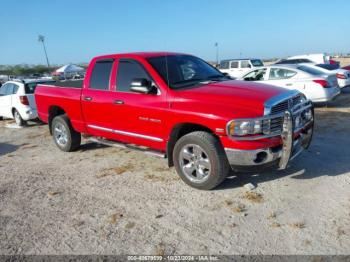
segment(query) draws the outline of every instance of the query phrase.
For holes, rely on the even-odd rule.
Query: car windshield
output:
[[[28,94],[34,94],[36,87],[39,84],[52,84],[56,82],[54,81],[44,81],[40,82],[36,82],[26,83],[25,86],[25,93]]]
[[[147,60],[163,79],[164,81],[168,83],[170,88],[174,89],[178,89],[187,87],[191,87],[206,83],[209,81],[224,81],[230,79],[215,68],[207,63],[201,59],[193,56],[187,55],[170,55],[168,56],[161,56],[148,58]]]
[[[251,60],[251,62],[254,67],[258,67],[263,66],[263,62],[259,59],[255,59]]]
[[[320,70],[318,70],[318,69],[306,66],[299,66],[296,68],[302,71],[306,72],[310,74],[319,76],[320,75],[324,75],[325,73]]]

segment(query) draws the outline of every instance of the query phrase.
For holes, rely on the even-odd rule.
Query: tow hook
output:
[[[290,111],[286,111],[284,115],[283,125],[281,137],[282,137],[283,144],[282,149],[282,153],[279,164],[279,169],[282,170],[286,169],[288,163],[290,159],[293,149],[293,122],[292,115]]]

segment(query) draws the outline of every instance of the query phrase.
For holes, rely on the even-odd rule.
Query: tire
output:
[[[180,138],[176,143],[173,152],[174,165],[177,172],[183,181],[192,187],[203,190],[211,190],[220,184],[226,178],[230,171],[230,167],[224,150],[219,140],[209,133],[201,131],[197,131],[188,134]]]
[[[19,113],[15,108],[13,111],[13,116],[15,121],[18,126],[22,126],[26,125],[26,121],[24,121]]]
[[[53,119],[51,127],[53,139],[55,143],[59,149],[65,152],[71,152],[76,150],[80,146],[81,142],[81,134],[75,131],[73,128],[67,115],[61,115],[57,116]]]

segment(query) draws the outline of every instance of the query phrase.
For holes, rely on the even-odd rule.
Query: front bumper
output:
[[[297,156],[305,149],[309,147],[313,134],[314,114],[312,104],[311,106],[312,116],[311,120],[301,126],[295,127],[295,118],[306,110],[310,110],[310,107],[305,107],[295,112],[294,114],[290,111],[285,111],[284,116],[283,127],[282,131],[279,135],[282,142],[280,145],[274,147],[251,150],[242,150],[230,148],[225,148],[227,158],[231,166],[244,167],[250,167],[268,164],[279,160],[279,169],[286,169],[288,162]]]

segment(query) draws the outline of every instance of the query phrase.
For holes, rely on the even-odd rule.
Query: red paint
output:
[[[82,89],[73,88],[51,87],[44,85],[38,85],[35,92],[38,114],[42,121],[48,122],[49,111],[52,106],[57,106],[63,109],[71,121],[73,128],[78,132],[124,142],[147,146],[164,152],[172,130],[179,124],[190,123],[201,125],[209,129],[219,137],[224,147],[243,149],[254,149],[271,147],[281,144],[281,138],[273,138],[254,141],[235,141],[226,137],[226,123],[235,118],[263,117],[265,101],[285,91],[285,89],[250,82],[230,81],[209,84],[185,90],[171,90],[145,58],[170,54],[171,53],[135,53],[100,56],[93,59],[88,68]],[[141,63],[149,73],[162,93],[156,97],[156,95],[121,92],[116,91],[116,72],[119,58],[131,58]],[[109,92],[89,89],[90,76],[96,60],[112,58],[116,61],[112,70]],[[161,142],[98,130],[88,127],[89,124],[111,129],[124,131],[159,138]],[[125,101],[123,105],[116,105],[112,102],[117,99]],[[92,97],[93,101],[86,101],[81,98]],[[216,131],[219,127],[223,132]]]

